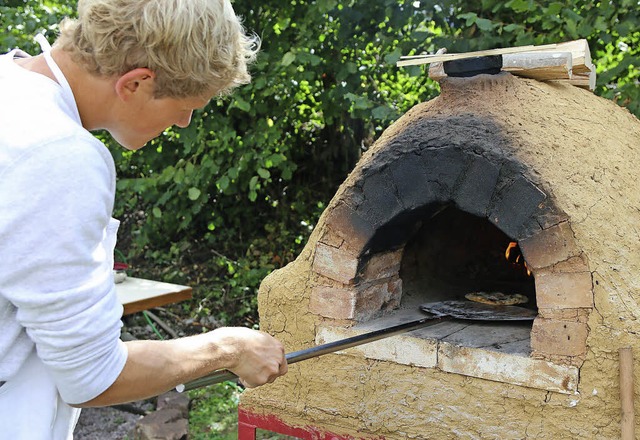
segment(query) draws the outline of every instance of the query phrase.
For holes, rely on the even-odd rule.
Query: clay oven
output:
[[[616,438],[620,411],[615,387],[617,372],[613,358],[621,344],[638,347],[640,308],[640,188],[636,169],[640,166],[640,122],[621,107],[571,85],[518,78],[504,73],[442,80],[440,97],[417,106],[392,125],[365,155],[335,195],[298,260],[264,280],[259,297],[262,327],[285,341],[289,352],[416,318],[420,303],[461,298],[470,291],[497,291],[524,295],[537,316],[532,323],[445,323],[293,365],[289,374],[270,386],[244,393],[240,411],[272,415],[290,426],[314,426],[341,436],[332,438],[517,438],[546,436],[550,438]]]

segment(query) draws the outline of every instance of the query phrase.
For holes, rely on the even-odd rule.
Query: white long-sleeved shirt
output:
[[[64,401],[73,404],[91,400],[109,387],[119,375],[126,361],[126,346],[119,340],[122,308],[117,299],[113,277],[113,253],[118,222],[111,217],[115,191],[115,169],[111,155],[104,145],[82,127],[71,91],[42,75],[25,70],[13,62],[14,52],[0,57],[0,381],[7,381],[0,389],[0,400],[34,349]]]

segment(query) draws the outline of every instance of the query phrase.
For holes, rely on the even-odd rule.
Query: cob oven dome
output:
[[[241,406],[255,412],[274,414],[291,425],[313,425],[350,436],[370,438],[616,438],[621,408],[617,399],[617,363],[612,359],[621,345],[640,347],[637,335],[640,330],[640,188],[637,169],[640,164],[640,123],[636,118],[612,102],[575,87],[554,82],[544,83],[502,74],[442,79],[440,96],[413,108],[383,133],[344,182],[322,216],[305,249],[293,263],[267,277],[260,288],[259,306],[262,328],[283,340],[289,352],[395,323],[412,314],[421,302],[460,298],[469,290],[499,290],[524,294],[538,314],[532,325],[470,324],[444,324],[292,365],[289,374],[269,386],[243,394]],[[502,256],[506,247],[520,249],[518,264]]]

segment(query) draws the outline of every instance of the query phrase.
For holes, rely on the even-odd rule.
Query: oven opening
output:
[[[454,205],[448,204],[422,210],[421,219],[410,226],[405,222],[404,232],[412,231],[402,253],[399,276],[402,281],[402,294],[399,307],[366,324],[374,326],[420,318],[420,304],[433,302],[455,300],[479,302],[497,299],[510,302],[518,301],[517,305],[537,311],[534,276],[528,268],[517,243],[488,220],[457,209]],[[502,353],[529,356],[531,352],[530,335],[533,321],[486,321],[452,320],[409,333],[413,337],[439,341],[462,347],[481,348]]]
[[[467,300],[466,295],[476,301],[481,301],[486,294],[503,293],[505,301],[518,301],[518,306],[536,309],[535,284],[533,275],[527,267],[517,243],[487,220],[459,210],[452,206],[447,206],[423,223],[415,235],[406,244],[401,263],[400,276],[403,282],[402,306],[418,303],[448,300]]]

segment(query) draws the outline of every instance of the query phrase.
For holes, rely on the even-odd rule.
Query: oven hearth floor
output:
[[[562,393],[572,394],[577,391],[579,369],[572,366],[558,365],[544,360],[529,358],[531,322],[506,323],[502,322],[479,323],[452,320],[439,323],[432,326],[365,344],[338,352],[339,355],[363,356],[367,358],[426,368],[438,369],[446,372]],[[405,304],[392,314],[347,328],[321,324],[315,339],[317,344],[327,343],[404,323],[421,319],[426,315],[419,310],[419,304]]]
[[[435,340],[461,346],[475,348],[481,348],[502,353],[526,356],[530,354],[530,340],[531,322],[506,323],[502,322],[482,322],[459,320],[452,320],[443,322],[421,329],[406,333],[408,336],[428,340]],[[358,331],[367,332],[424,318],[427,315],[419,311],[417,307],[415,309],[409,308],[400,309],[392,315],[363,323],[353,327]]]

